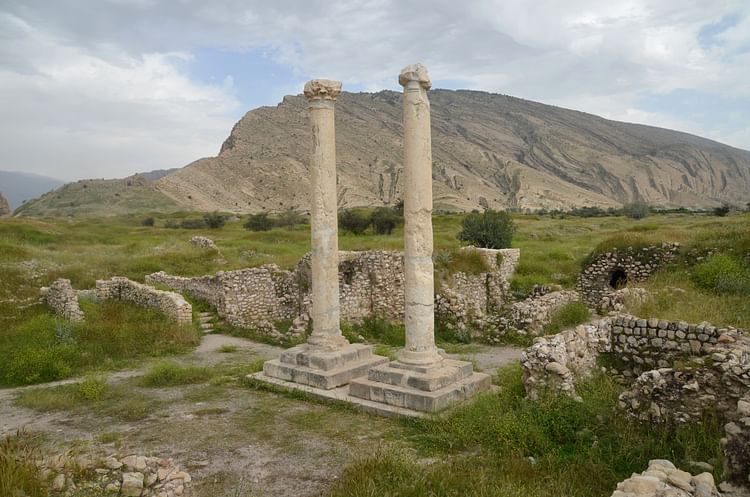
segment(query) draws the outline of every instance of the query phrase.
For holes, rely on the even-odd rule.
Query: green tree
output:
[[[473,212],[466,216],[462,223],[462,229],[457,238],[462,241],[470,243],[478,247],[496,249],[506,248],[510,247],[515,227],[511,217],[507,212],[499,211],[489,209],[482,213]]]
[[[622,209],[623,215],[632,219],[642,219],[650,215],[650,208],[648,204],[641,202],[635,202],[633,203],[625,204]]]
[[[713,214],[717,216],[722,217],[726,216],[731,211],[731,207],[729,204],[725,203],[720,206],[713,209]]]
[[[267,231],[271,230],[274,226],[273,220],[269,218],[267,213],[263,212],[263,213],[254,214],[249,216],[247,220],[244,224],[244,228],[253,231],[257,232],[262,231]]]
[[[386,234],[390,235],[395,228],[397,227],[401,220],[401,216],[392,208],[384,207],[379,207],[373,211],[370,217],[370,221],[376,234]]]
[[[341,230],[353,233],[354,234],[362,234],[370,226],[370,218],[359,211],[352,209],[348,209],[339,213],[338,223]]]
[[[222,214],[215,212],[213,213],[208,213],[204,215],[203,220],[206,226],[212,229],[216,229],[221,228],[225,225],[226,217]]]

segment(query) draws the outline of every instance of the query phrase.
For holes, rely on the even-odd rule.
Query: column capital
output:
[[[330,101],[335,101],[337,97],[341,92],[342,87],[342,83],[334,80],[320,79],[314,79],[306,83],[304,89],[304,94],[310,102],[325,100]]]
[[[416,82],[418,85],[428,91],[431,87],[431,83],[427,69],[422,63],[417,63],[406,66],[402,69],[399,76],[399,84],[405,87],[409,86],[411,83]]]

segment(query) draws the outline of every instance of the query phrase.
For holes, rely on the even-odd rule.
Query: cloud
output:
[[[297,93],[308,76],[338,78],[349,88],[373,90],[383,88],[399,89],[395,76],[405,64],[420,60],[428,65],[433,79],[469,88],[498,92],[595,113],[611,118],[676,127],[750,149],[747,129],[736,120],[725,122],[704,105],[705,111],[687,115],[667,106],[649,106],[645,103],[687,89],[702,95],[721,95],[746,104],[750,99],[750,5],[744,0],[701,2],[630,0],[603,3],[599,0],[475,0],[464,4],[451,1],[352,0],[347,2],[278,0],[274,2],[238,0],[97,0],[6,0],[0,8],[0,97],[13,117],[13,125],[4,119],[0,167],[49,167],[49,160],[70,171],[69,176],[106,176],[150,168],[177,166],[216,151],[244,105],[257,103],[237,86],[253,79],[252,92],[275,99],[281,90]],[[219,52],[262,55],[288,71],[277,79],[258,65],[258,74],[241,74],[242,67],[229,67],[214,80],[194,77],[185,67],[200,66],[193,58]],[[226,63],[241,64],[242,57],[226,57]]]

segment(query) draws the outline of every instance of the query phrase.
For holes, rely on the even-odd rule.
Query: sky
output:
[[[435,88],[472,89],[500,93],[588,112],[612,119],[661,126],[700,135],[750,151],[750,0],[451,0],[327,0],[0,0],[0,168],[46,175],[65,180],[122,177],[138,172],[184,166],[198,158],[216,155],[235,122],[249,109],[279,103],[285,94],[300,94],[305,81],[315,78],[339,79],[349,91],[400,90],[396,77],[403,66],[420,61],[428,67]]]

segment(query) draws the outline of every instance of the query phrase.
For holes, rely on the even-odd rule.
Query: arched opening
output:
[[[617,268],[610,273],[609,286],[614,289],[620,289],[626,286],[628,278],[625,270],[621,268]]]

